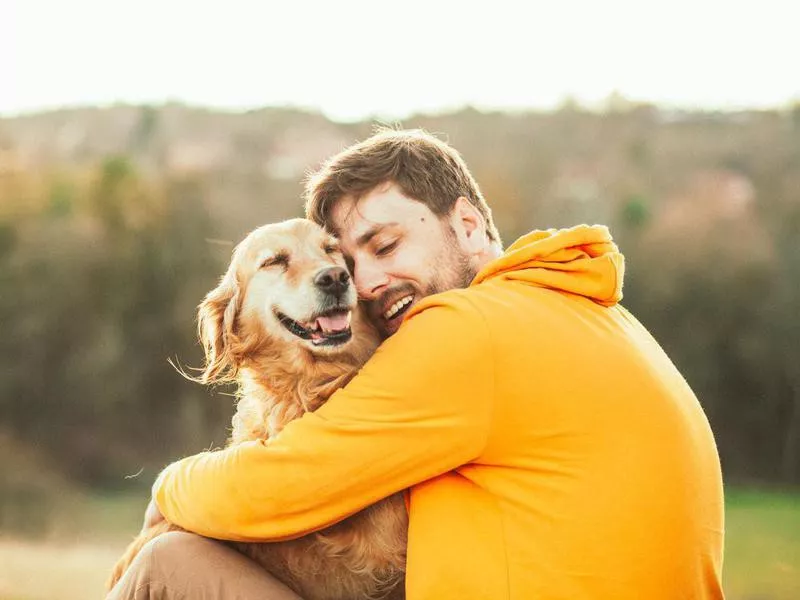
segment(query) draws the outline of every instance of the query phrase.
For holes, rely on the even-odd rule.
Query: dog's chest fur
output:
[[[404,597],[403,584],[408,526],[406,509],[402,493],[398,493],[328,528],[291,541],[261,544],[235,544],[237,549],[266,567],[272,574],[294,589],[304,600],[365,600],[381,598],[399,599]],[[275,371],[274,364],[242,369],[239,375],[240,390],[236,413],[232,421],[231,444],[273,437],[279,433],[287,423],[322,405],[333,392],[343,386],[357,370],[360,357],[356,356],[341,363],[327,365],[319,363],[310,369],[304,369],[302,376]]]

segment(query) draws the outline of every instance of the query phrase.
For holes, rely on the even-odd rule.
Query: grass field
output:
[[[788,493],[737,490],[726,493],[726,545],[724,571],[724,583],[727,597],[732,600],[800,600],[800,492]]]
[[[63,525],[55,536],[45,541],[30,541],[4,537],[0,539],[0,600],[69,600],[101,598],[104,579],[133,532],[138,528],[143,507],[143,498],[108,499],[90,499],[71,525]],[[727,492],[727,537],[725,561],[725,587],[728,600],[800,600],[800,493],[735,490]],[[92,514],[93,528],[87,525],[87,514]]]

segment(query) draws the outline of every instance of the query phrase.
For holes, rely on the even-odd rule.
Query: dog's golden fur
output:
[[[198,331],[206,353],[206,367],[198,380],[204,383],[238,382],[239,391],[230,444],[276,436],[288,422],[318,408],[353,376],[375,349],[378,340],[359,312],[351,284],[344,298],[352,312],[352,340],[332,346],[315,345],[312,340],[299,338],[282,325],[277,315],[286,313],[299,322],[319,311],[319,293],[315,301],[314,275],[327,267],[344,267],[344,260],[327,233],[309,221],[297,219],[256,229],[235,249],[232,262],[217,288],[211,291],[198,308]],[[234,543],[235,548],[257,561],[306,600],[353,600],[385,597],[402,598],[407,534],[407,516],[402,494],[395,494],[331,527],[294,540],[274,543]],[[108,584],[112,588],[144,545],[162,533],[180,528],[164,522],[140,533],[117,564]]]

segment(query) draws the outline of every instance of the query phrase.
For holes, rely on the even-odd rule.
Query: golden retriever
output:
[[[249,234],[234,250],[232,261],[225,275],[198,307],[198,333],[205,350],[206,367],[197,380],[205,384],[237,381],[239,391],[230,444],[276,436],[288,422],[318,408],[353,376],[375,349],[379,340],[358,309],[356,294],[335,239],[309,220],[297,219],[261,227]],[[328,528],[291,541],[268,543],[231,543],[234,547],[259,563],[306,600],[355,600],[387,597],[402,598],[407,534],[407,512],[400,492]],[[164,521],[141,533],[131,544],[115,568],[107,586],[111,589],[146,542],[167,531],[181,529]]]

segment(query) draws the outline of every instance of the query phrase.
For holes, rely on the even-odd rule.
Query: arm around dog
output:
[[[243,541],[274,541],[301,536],[332,524],[389,495],[475,460],[483,453],[489,435],[494,398],[493,353],[485,321],[461,290],[424,299],[396,335],[386,341],[349,385],[335,393],[323,407],[292,422],[275,439],[245,443],[219,451],[199,454],[170,465],[154,484],[154,498],[168,521],[209,537]]]

